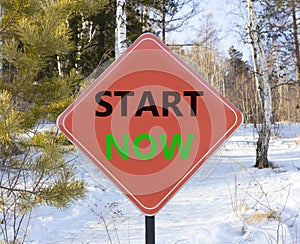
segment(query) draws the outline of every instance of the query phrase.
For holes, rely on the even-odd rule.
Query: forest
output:
[[[213,21],[210,15],[202,15],[206,22],[197,29],[197,36],[185,43],[171,38],[173,32],[185,32],[189,20],[202,14],[202,0],[30,0],[0,0],[0,145],[1,149],[0,160],[0,243],[24,243],[31,218],[30,214],[35,207],[43,204],[61,208],[82,197],[86,190],[85,181],[75,178],[76,168],[63,155],[74,149],[57,128],[44,129],[45,124],[54,124],[59,114],[97,77],[143,33],[149,32],[155,34],[171,49],[243,113],[245,124],[253,124],[259,134],[256,150],[256,167],[260,168],[273,167],[267,156],[271,126],[283,122],[300,122],[300,52],[299,48],[300,4],[299,0],[247,0],[239,1],[231,0],[229,4],[238,4],[247,18],[245,26],[236,26],[242,42],[249,47],[252,59],[245,59],[242,52],[233,45],[225,52],[220,49],[218,28]]]

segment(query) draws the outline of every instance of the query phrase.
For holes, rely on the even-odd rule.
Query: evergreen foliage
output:
[[[85,185],[83,181],[75,178],[76,170],[72,163],[65,160],[64,155],[71,147],[55,128],[43,129],[45,122],[54,122],[59,114],[70,104],[83,77],[72,67],[62,75],[59,71],[59,58],[63,59],[75,50],[76,45],[71,41],[70,30],[66,22],[75,7],[69,1],[31,1],[1,1],[4,14],[1,27],[3,44],[1,48],[3,60],[3,68],[0,83],[0,144],[1,148],[0,161],[0,205],[1,211],[0,218],[2,222],[0,229],[1,239],[6,243],[23,243],[26,239],[26,235],[32,209],[38,205],[45,204],[60,208],[66,207],[73,201],[83,196],[85,191]]]

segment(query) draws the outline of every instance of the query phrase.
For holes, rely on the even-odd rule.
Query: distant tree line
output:
[[[259,9],[258,22],[258,30],[255,31],[260,34],[260,36],[266,58],[267,68],[267,76],[272,92],[272,123],[285,121],[296,122],[300,122],[300,108],[299,51],[299,29],[300,3],[292,0],[288,1],[278,1],[280,0],[264,1],[260,1],[255,1],[255,6]],[[187,45],[178,45],[175,41],[169,46],[175,51],[222,94],[226,97],[242,111],[245,117],[245,123],[259,124],[262,120],[261,115],[261,108],[257,91],[257,85],[255,81],[255,72],[262,74],[260,70],[255,71],[252,60],[247,60],[239,50],[232,45],[225,54],[219,49],[219,38],[216,24],[212,22],[211,16],[209,15],[201,19],[207,24],[198,27],[198,38],[192,41]],[[240,30],[240,34],[244,36],[244,44],[250,46],[251,42],[248,38],[245,28]]]
[[[218,48],[218,41],[217,32],[208,15],[206,23],[199,32],[198,40],[189,49],[183,49],[175,45],[177,52],[223,95],[233,102],[244,114],[246,123],[252,123],[257,127],[259,136],[256,149],[256,167],[261,168],[272,166],[267,157],[272,123],[287,121],[300,122],[300,96],[299,43],[299,28],[300,2],[293,0],[286,1],[276,0],[248,0],[241,3],[242,9],[247,9],[248,20],[246,26],[241,27],[240,33],[244,38],[245,45],[249,45],[253,58],[249,61],[244,61],[241,53],[233,47],[229,48],[227,56],[221,54]]]

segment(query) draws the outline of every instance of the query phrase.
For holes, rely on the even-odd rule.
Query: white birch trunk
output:
[[[115,57],[116,59],[120,57],[126,50],[127,49],[126,34],[126,0],[117,0],[116,20],[115,40]]]
[[[61,77],[63,77],[62,68],[62,64],[60,60],[60,58],[57,54],[57,63],[58,75]]]
[[[142,5],[142,9],[141,13],[142,11],[141,18],[141,23],[143,23],[142,30],[142,32],[146,32],[148,29],[147,25],[148,23],[148,8],[149,7]]]
[[[259,98],[261,107],[261,113],[262,125],[261,129],[259,133],[259,138],[257,142],[256,157],[256,165],[254,166],[261,168],[270,167],[270,164],[268,160],[268,151],[270,136],[271,125],[272,109],[272,96],[271,89],[269,81],[269,74],[267,62],[262,44],[257,21],[258,22],[254,6],[254,0],[247,0],[248,14],[248,36],[251,47],[255,78],[257,89],[259,94]]]

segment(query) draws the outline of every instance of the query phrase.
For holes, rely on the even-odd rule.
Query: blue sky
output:
[[[233,45],[240,51],[244,53],[244,59],[248,59],[249,53],[249,47],[243,43],[239,34],[239,29],[236,25],[245,25],[247,16],[242,16],[241,10],[239,6],[241,0],[203,0],[200,5],[200,7],[203,11],[192,19],[189,23],[189,26],[193,26],[194,30],[186,28],[181,32],[177,33],[175,32],[171,33],[168,37],[168,42],[176,39],[176,43],[190,43],[190,41],[196,38],[197,34],[197,27],[201,26],[204,16],[208,14],[212,14],[212,19],[215,24],[215,28],[219,30],[220,48],[223,52],[227,53],[228,48]]]

